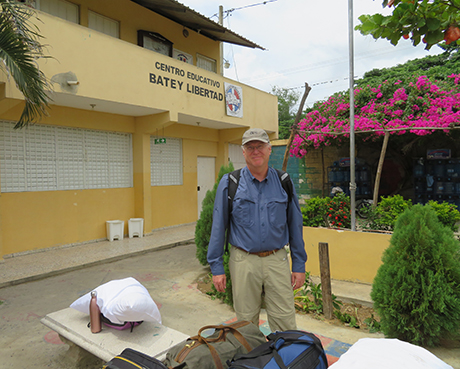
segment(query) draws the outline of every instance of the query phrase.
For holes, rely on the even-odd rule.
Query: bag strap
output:
[[[252,350],[252,348],[247,341],[243,335],[237,329],[243,327],[251,323],[248,321],[238,321],[231,324],[226,325],[220,324],[222,325],[210,325],[202,327],[199,331],[197,336],[192,338],[202,342],[206,341],[206,345],[209,341],[211,343],[224,341],[228,332],[231,331],[234,336],[243,346],[248,352]],[[209,329],[214,329],[219,331],[218,337],[213,339],[205,338],[201,335],[202,332]]]

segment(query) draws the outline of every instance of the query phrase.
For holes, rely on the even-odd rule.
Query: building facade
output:
[[[40,122],[23,129],[13,129],[24,107],[24,98],[15,86],[14,81],[3,73],[0,77],[0,257],[39,249],[94,241],[106,238],[106,220],[125,220],[125,235],[129,218],[144,218],[144,234],[160,228],[196,222],[206,190],[212,188],[220,166],[232,159],[230,148],[240,144],[243,132],[250,127],[265,128],[272,138],[277,138],[277,97],[224,77],[220,74],[222,62],[221,42],[229,42],[248,47],[259,47],[174,0],[131,1],[127,0],[76,0],[71,2],[62,0],[35,0],[28,3],[35,8],[39,20],[35,20],[50,58],[39,60],[39,65],[53,87],[50,96],[52,100],[48,113]]]

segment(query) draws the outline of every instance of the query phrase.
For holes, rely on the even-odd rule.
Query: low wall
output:
[[[321,241],[329,244],[329,257],[331,279],[366,283],[372,283],[378,269],[382,263],[381,259],[384,251],[389,246],[391,234],[385,234],[365,232],[354,232],[347,230],[337,230],[324,228],[304,227],[303,232],[305,247],[308,257],[306,268],[313,276],[320,276],[319,255],[318,246]]]

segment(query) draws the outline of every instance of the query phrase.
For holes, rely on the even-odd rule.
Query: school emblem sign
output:
[[[242,118],[243,116],[243,92],[241,87],[230,84],[225,81],[225,97],[226,109],[227,115],[235,117]]]

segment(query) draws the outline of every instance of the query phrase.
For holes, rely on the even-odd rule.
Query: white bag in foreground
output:
[[[385,339],[363,338],[354,344],[346,353],[342,355],[338,361],[330,366],[330,369],[425,369],[453,369],[452,367],[441,360],[424,348],[396,339]]]
[[[102,314],[113,323],[118,324],[122,324],[126,322],[149,321],[153,321],[161,323],[161,316],[158,308],[145,287],[134,278],[130,277],[123,279],[110,281],[94,289],[97,293],[97,303]],[[89,314],[89,305],[91,297],[91,291],[84,295],[72,303],[70,307],[75,309],[83,313]]]

